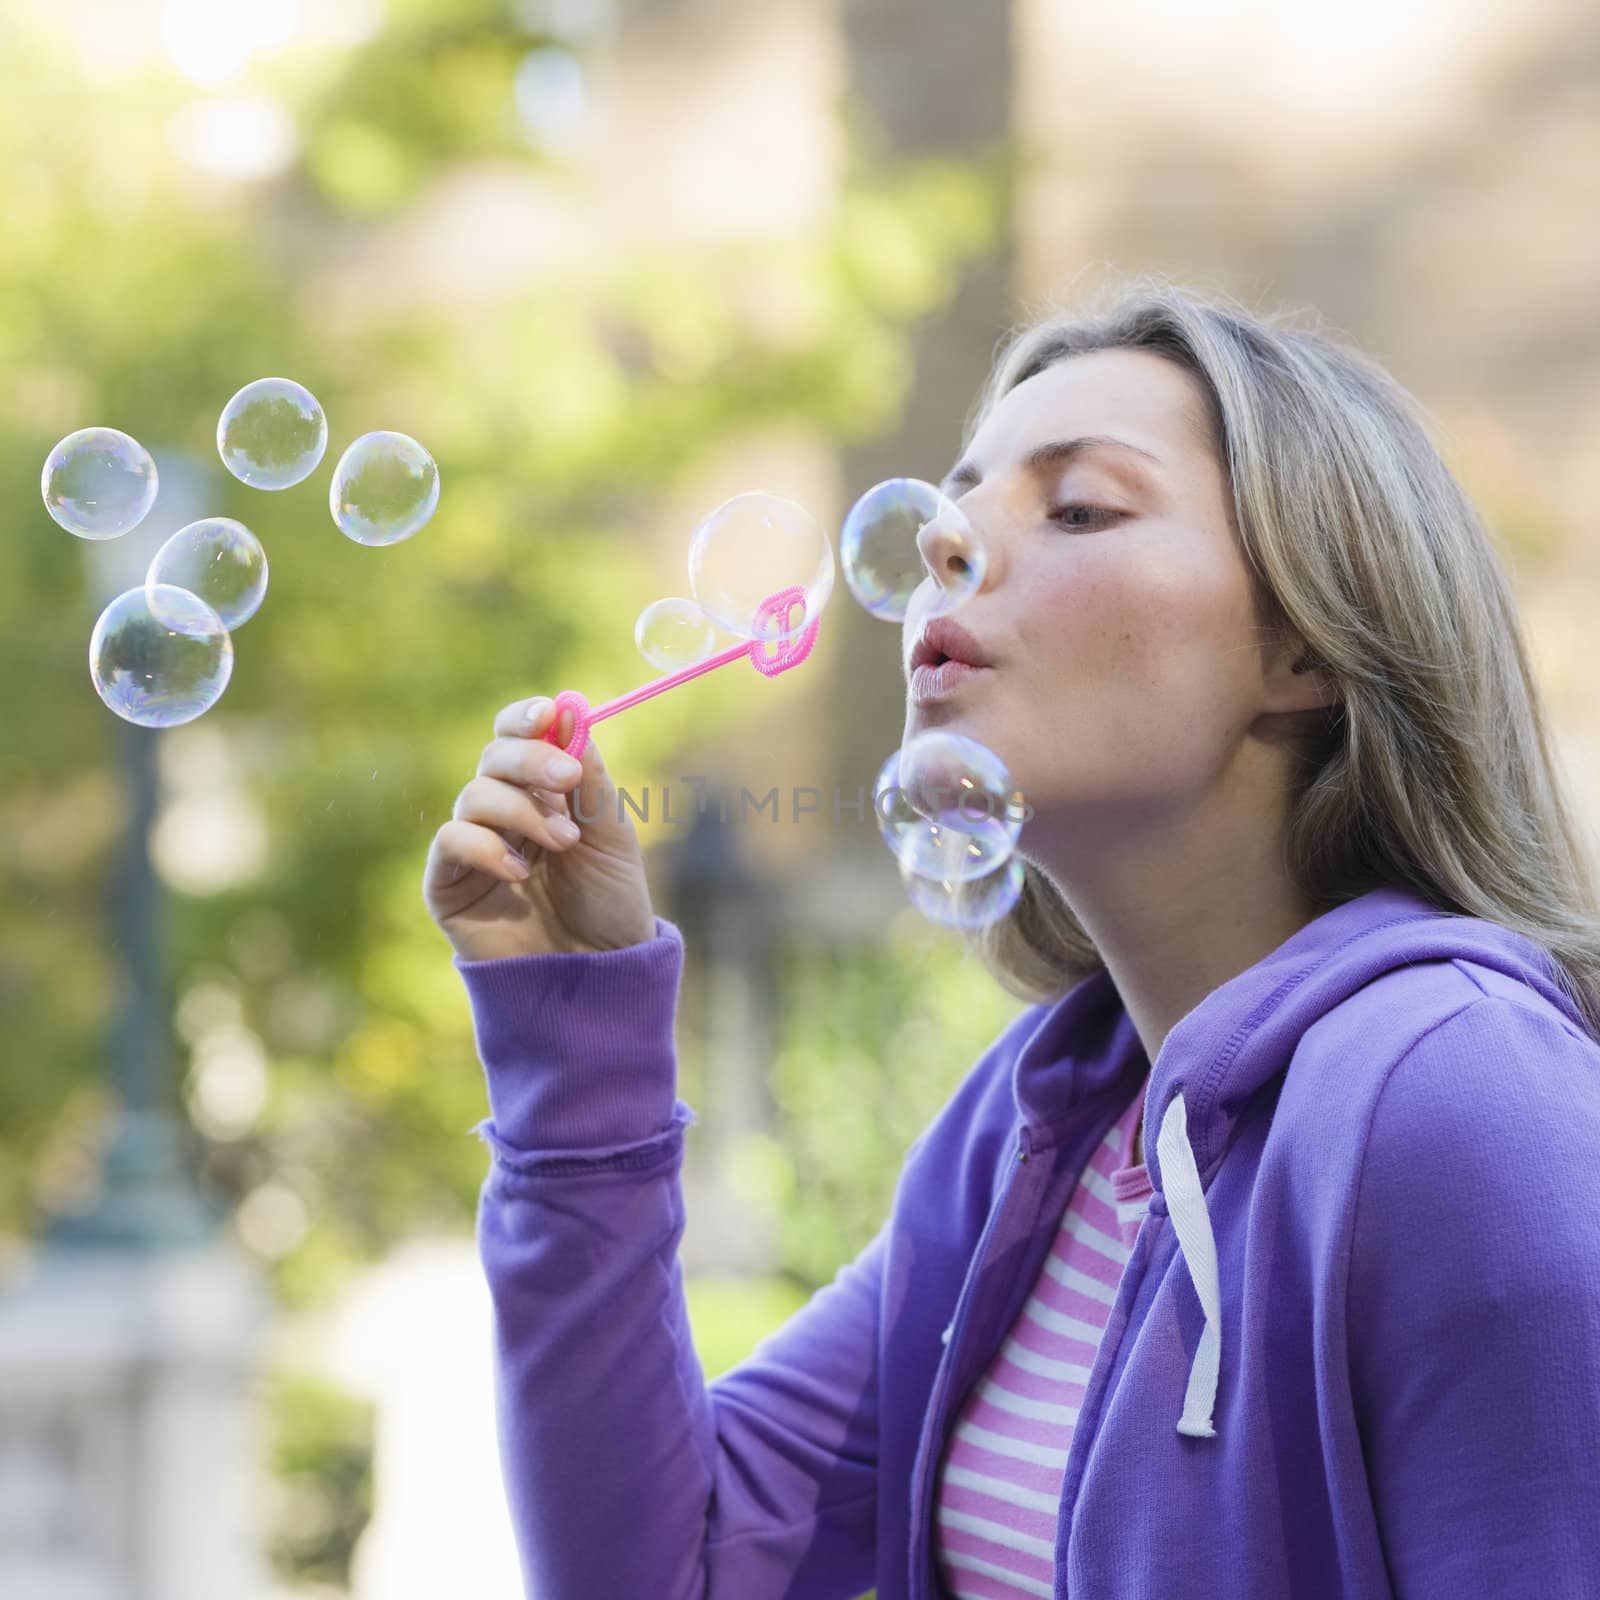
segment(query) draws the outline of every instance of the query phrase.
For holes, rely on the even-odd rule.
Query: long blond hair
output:
[[[1600,1037],[1600,923],[1591,869],[1562,788],[1508,576],[1486,526],[1443,459],[1419,403],[1377,363],[1303,311],[1254,312],[1224,294],[1200,294],[1152,273],[1112,281],[1079,309],[1041,316],[1009,335],[965,428],[965,443],[1004,393],[1058,361],[1083,353],[1128,347],[1161,355],[1198,379],[1231,498],[1233,520],[1267,626],[1286,632],[1333,681],[1337,695],[1294,765],[1284,851],[1292,879],[1319,914],[1375,887],[1407,887],[1443,910],[1488,919],[1528,936],[1555,957],[1556,976]],[[1104,965],[1097,949],[1053,882],[1027,863],[1023,892],[1010,913],[970,937],[985,964],[1006,990],[1028,1001],[1050,1000]]]

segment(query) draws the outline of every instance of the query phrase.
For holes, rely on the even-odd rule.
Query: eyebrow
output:
[[[1163,466],[1160,458],[1128,441],[1107,435],[1088,435],[1069,439],[1052,441],[1037,446],[1023,458],[1022,466],[1030,472],[1061,464],[1089,451],[1108,447],[1131,452],[1151,462],[1159,468]],[[948,489],[959,485],[971,488],[981,481],[981,472],[971,461],[962,461],[945,476],[942,487]]]

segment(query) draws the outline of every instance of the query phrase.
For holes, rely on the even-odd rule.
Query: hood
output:
[[[1397,966],[1465,958],[1529,985],[1587,1032],[1583,1017],[1557,980],[1551,955],[1533,941],[1491,921],[1445,912],[1411,891],[1387,888],[1366,893],[1315,918],[1261,960],[1212,991],[1170,1030],[1151,1069],[1144,1113],[1146,1161],[1152,1188],[1163,1197],[1206,1318],[1177,1431],[1194,1437],[1211,1437],[1222,1334],[1215,1243],[1202,1187],[1218,1165],[1237,1119],[1256,1091],[1286,1069],[1303,1033],[1344,999]],[[1108,973],[1101,970],[1047,1009],[1015,1059],[1013,1095],[1023,1123],[1049,1130],[1072,1101],[1130,1096],[1144,1073],[1145,1053]],[[1413,1041],[1396,1040],[1397,1054]]]

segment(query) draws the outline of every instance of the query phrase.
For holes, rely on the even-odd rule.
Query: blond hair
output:
[[[1487,528],[1443,459],[1418,402],[1376,362],[1322,325],[1294,326],[1295,312],[1255,313],[1223,294],[1202,295],[1151,273],[1112,283],[1081,310],[1044,315],[1009,335],[964,431],[966,443],[1003,394],[1060,360],[1095,351],[1128,348],[1162,355],[1199,381],[1229,495],[1234,527],[1258,594],[1258,616],[1305,649],[1337,691],[1313,735],[1297,744],[1284,846],[1290,877],[1318,914],[1376,887],[1406,887],[1446,911],[1490,920],[1527,936],[1555,957],[1555,976],[1600,1036],[1600,924],[1591,870],[1564,796],[1508,577]],[[1055,885],[1028,862],[1021,897],[1005,918],[970,935],[980,958],[1006,990],[1028,1001],[1049,1000],[1104,966],[1097,949]]]

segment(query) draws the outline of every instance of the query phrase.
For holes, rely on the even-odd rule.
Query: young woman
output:
[[[1002,355],[947,484],[988,551],[982,582],[950,617],[962,636],[923,635],[934,584],[962,581],[961,551],[930,537],[928,578],[905,624],[909,732],[946,725],[995,749],[1030,802],[1023,898],[979,943],[999,979],[1032,1004],[997,1037],[906,1155],[891,1214],[862,1253],[737,1369],[705,1385],[683,1309],[679,1165],[691,1109],[675,1096],[674,1015],[683,951],[677,928],[653,914],[632,825],[617,818],[597,746],[568,768],[548,742],[549,699],[511,704],[431,851],[423,890],[467,987],[491,1105],[479,1241],[496,1308],[503,1465],[530,1596],[826,1600],[1036,1596],[1096,1600],[1568,1597],[1600,1593],[1600,1061],[1600,920],[1584,851],[1564,806],[1510,589],[1489,535],[1442,460],[1414,403],[1377,365],[1325,331],[1141,278],[1093,307],[1025,329]],[[976,665],[944,692],[918,663],[932,650]],[[574,840],[558,827],[571,795],[588,821]]]

